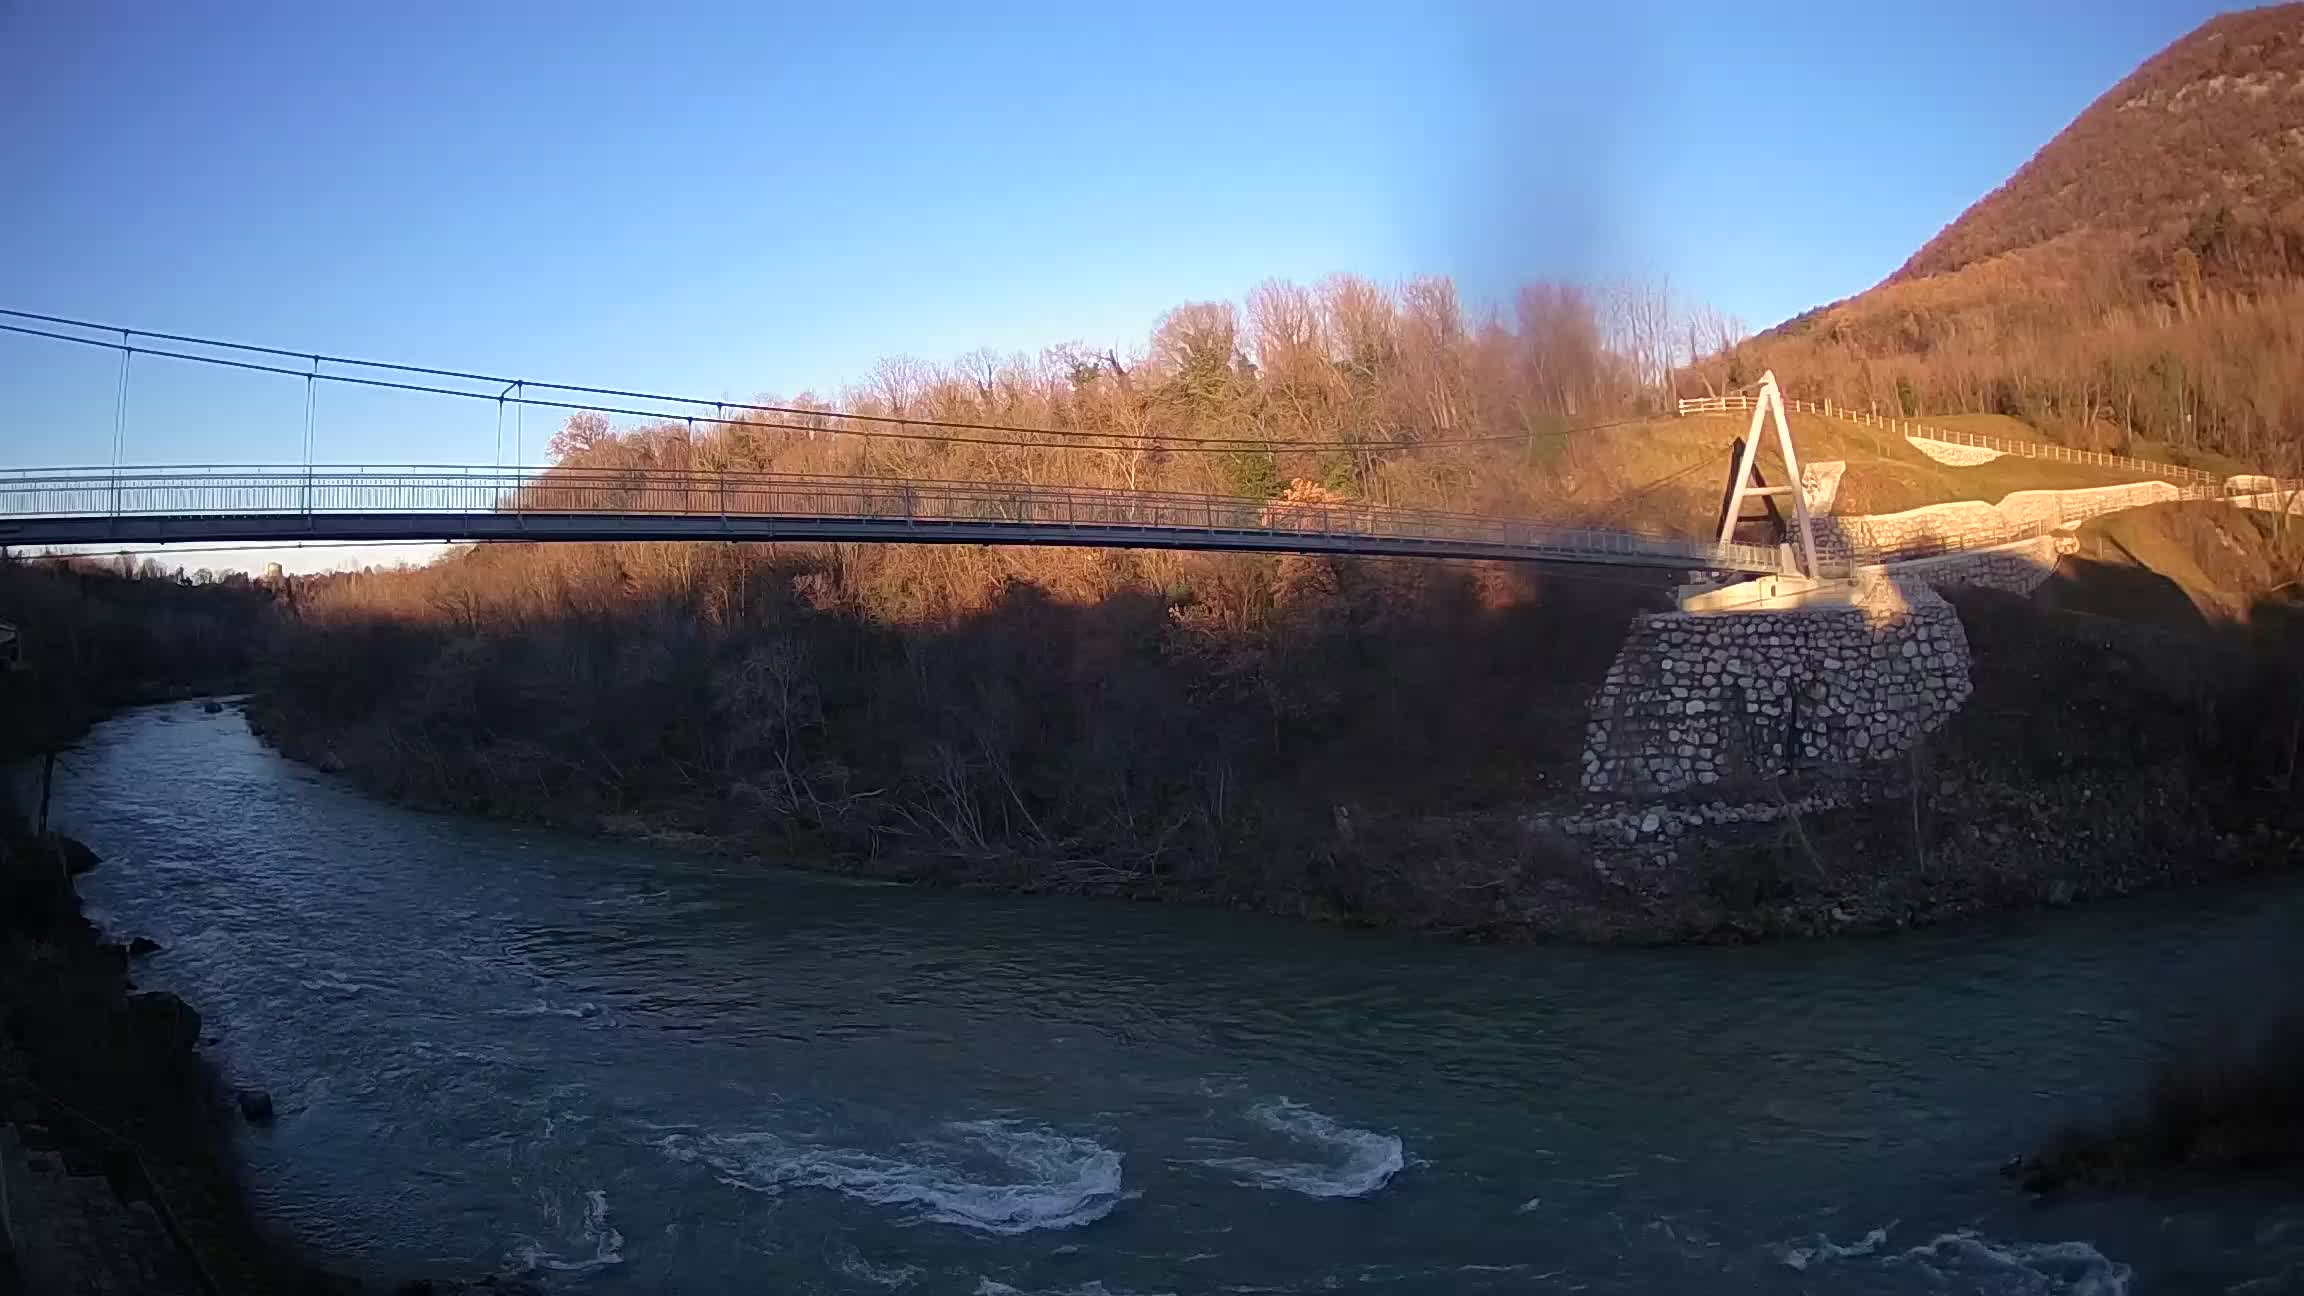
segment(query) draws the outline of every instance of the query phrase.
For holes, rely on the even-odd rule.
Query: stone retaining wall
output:
[[[1954,609],[1924,585],[1877,579],[1865,588],[1856,607],[1702,616],[1676,612],[1640,615],[1592,702],[1581,784],[1591,794],[1654,796],[1780,777],[1800,769],[1851,767],[1900,753],[1946,720],[1969,695],[1968,648]]]
[[[1936,462],[1951,466],[1976,466],[1994,461],[2003,456],[2003,451],[1987,447],[1907,435],[1906,440],[1923,455]]]
[[[2015,492],[2005,497],[1997,507],[2015,524],[2044,527],[2071,524],[2113,512],[2185,499],[2185,489],[2167,481],[2146,481],[2113,486],[2072,490],[2036,490]]]
[[[1994,547],[2035,536],[2047,530],[2113,512],[2184,498],[2182,489],[2171,483],[2152,481],[2097,488],[2014,492],[1997,504],[1965,501],[1926,506],[1897,513],[1814,519],[1819,556],[1827,562],[1882,562],[1948,551]]]
[[[2061,557],[2077,550],[2077,540],[2066,534],[2048,534],[1998,547],[1875,567],[1858,568],[1852,575],[1860,582],[1885,579],[1907,586],[1918,584],[1937,589],[1954,586],[1994,589],[2028,596],[2052,575]]]

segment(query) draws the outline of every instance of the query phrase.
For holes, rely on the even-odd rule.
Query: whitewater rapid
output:
[[[770,1195],[799,1190],[829,1191],[874,1206],[887,1207],[921,1220],[998,1234],[1079,1227],[1107,1216],[1122,1198],[1122,1155],[1087,1137],[1065,1134],[1012,1119],[950,1122],[940,1130],[885,1152],[803,1141],[773,1132],[667,1136],[659,1145],[671,1160],[708,1165],[726,1186]]]
[[[955,1121],[883,1151],[847,1146],[769,1130],[666,1134],[656,1144],[671,1161],[708,1167],[722,1184],[743,1191],[774,1195],[797,1191],[829,1192],[920,1221],[1000,1234],[1081,1227],[1106,1217],[1127,1198],[1123,1154],[1092,1137],[1013,1118]],[[1308,1159],[1282,1160],[1243,1156],[1202,1159],[1199,1164],[1229,1173],[1243,1184],[1316,1198],[1362,1197],[1382,1189],[1405,1164],[1400,1138],[1350,1126],[1298,1102],[1278,1098],[1249,1106],[1241,1122],[1271,1132]]]
[[[1283,1097],[1250,1106],[1248,1120],[1282,1137],[1309,1156],[1301,1161],[1239,1156],[1205,1159],[1202,1164],[1237,1174],[1240,1183],[1259,1188],[1289,1191],[1316,1198],[1362,1197],[1384,1188],[1405,1165],[1404,1142],[1397,1136],[1349,1126],[1305,1105]]]
[[[1972,1229],[1953,1230],[1901,1249],[1889,1245],[1896,1223],[1872,1229],[1849,1243],[1834,1243],[1826,1234],[1772,1248],[1779,1261],[1791,1270],[1824,1274],[1833,1266],[1865,1261],[1881,1273],[1909,1272],[1933,1290],[1974,1293],[1978,1296],[2128,1296],[2134,1268],[2105,1254],[2093,1243],[2075,1240],[2047,1242],[1993,1240]]]

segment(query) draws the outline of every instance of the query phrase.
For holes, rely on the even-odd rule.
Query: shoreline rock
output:
[[[270,1097],[254,1089],[227,1093],[199,1049],[202,1027],[198,1011],[170,992],[132,990],[126,974],[131,953],[158,949],[149,939],[123,946],[106,941],[85,917],[70,878],[94,865],[94,852],[66,837],[35,841],[11,823],[0,820],[0,1170],[19,1194],[9,1204],[19,1235],[0,1238],[0,1290],[19,1280],[43,1289],[152,1293],[156,1296],[205,1296],[209,1292],[290,1291],[318,1296],[361,1296],[372,1289],[309,1258],[279,1240],[248,1202],[230,1143],[238,1120],[261,1125],[273,1119]],[[492,1276],[470,1282],[424,1279],[392,1284],[386,1290],[531,1294],[541,1290],[523,1280]]]
[[[234,1100],[243,1118],[252,1125],[269,1126],[275,1121],[274,1101],[266,1091],[252,1087],[240,1087],[233,1091]]]

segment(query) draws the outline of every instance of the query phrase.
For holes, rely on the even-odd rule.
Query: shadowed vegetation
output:
[[[262,629],[274,593],[239,574],[195,581],[150,561],[132,568],[122,560],[22,560],[0,553],[0,619],[18,626],[24,670],[0,672],[0,758],[56,749],[109,707],[190,690],[220,690],[246,686],[262,642]]]
[[[1400,894],[1373,896],[1369,877],[1321,879],[1360,821],[1509,804],[1568,785],[1580,753],[1585,701],[1635,607],[1656,605],[1657,592],[1473,564],[939,549],[776,551],[757,546],[491,546],[424,570],[307,584],[299,619],[280,628],[263,722],[290,751],[349,769],[374,787],[420,803],[572,822],[707,834],[769,853],[834,854],[850,869],[1072,890],[1178,891],[1271,907],[1416,920],[1444,916],[1450,898],[1403,874]]]

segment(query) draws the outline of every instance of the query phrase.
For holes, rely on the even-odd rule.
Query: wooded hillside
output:
[[[2098,99],[2022,168],[1916,253],[1890,282],[1905,282],[1943,274],[2080,231],[2136,237],[2145,252],[2169,253],[2196,240],[2225,272],[2260,276],[2304,270],[2304,4],[2288,4],[2219,16],[2149,60]]]
[[[2222,453],[2255,465],[2294,470],[2304,418],[2304,4],[2289,4],[2216,18],[2150,60],[2093,104],[2000,188],[1983,198],[1876,289],[1798,317],[1684,375],[1687,391],[1775,369],[1796,394],[1909,415],[1972,412],[2010,414],[2048,429],[2070,443],[2115,451],[2136,437]]]

